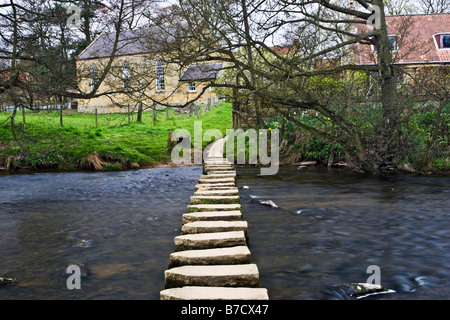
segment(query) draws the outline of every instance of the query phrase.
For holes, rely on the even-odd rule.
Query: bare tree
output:
[[[450,11],[450,0],[417,0],[420,12],[428,14],[437,13],[449,13]]]
[[[261,0],[239,1],[220,1],[184,0],[180,2],[183,13],[189,15],[187,19],[193,26],[192,30],[202,30],[199,26],[199,22],[211,32],[217,40],[201,54],[202,59],[213,59],[212,51],[222,53],[222,60],[235,70],[239,80],[233,83],[217,83],[221,87],[233,87],[242,93],[252,96],[257,96],[259,101],[267,106],[289,109],[298,108],[318,112],[338,125],[345,134],[342,139],[358,150],[358,157],[361,162],[370,162],[375,157],[380,164],[389,164],[394,160],[399,141],[401,109],[399,103],[391,47],[386,26],[384,2],[380,0],[366,1],[357,1],[358,7],[351,7],[328,1],[292,1],[288,0],[268,1]],[[380,101],[382,108],[381,115],[374,126],[379,141],[375,156],[368,153],[362,134],[354,123],[340,110],[329,104],[330,96],[323,92],[314,96],[310,80],[333,75],[340,75],[344,70],[352,71],[377,72]],[[348,52],[355,43],[372,44],[376,49],[376,64],[372,66],[357,65],[348,58]],[[368,29],[367,33],[359,34],[353,32],[354,24],[370,24],[375,16],[377,28]],[[298,125],[317,132],[315,128],[311,127],[292,118]],[[206,38],[198,31],[194,35],[202,44]],[[289,49],[284,53],[277,49],[279,44]],[[371,11],[374,6],[380,8],[379,14],[375,15]],[[217,42],[220,46],[214,47]],[[316,67],[322,63],[322,67]]]
[[[387,14],[392,15],[397,15],[414,13],[416,10],[414,6],[414,1],[412,0],[388,0],[384,2],[385,4]]]
[[[80,3],[72,1],[45,1],[23,0],[9,0],[0,4],[0,59],[3,63],[0,72],[0,94],[12,107],[12,113],[9,118],[11,130],[15,140],[21,148],[21,155],[23,159],[29,151],[27,145],[22,143],[19,135],[23,133],[22,138],[26,138],[22,125],[16,125],[16,119],[19,110],[32,109],[35,101],[39,99],[44,103],[57,102],[63,105],[69,98],[82,99],[88,99],[110,94],[110,92],[100,92],[99,88],[113,69],[115,57],[120,44],[121,34],[131,26],[136,27],[139,9],[151,1],[139,0],[134,1],[116,0],[102,1],[101,6],[90,10],[103,10],[98,15],[103,15],[95,25],[98,31],[111,32],[111,50],[110,55],[105,64],[92,91],[86,92],[78,90],[75,65],[75,60],[79,47],[80,35],[86,41],[92,40],[92,21],[89,20],[89,30],[84,29],[87,24],[82,25],[81,30],[72,30],[67,27],[67,21],[70,15],[66,11],[66,5],[70,3]],[[128,91],[123,87],[112,90],[119,93]],[[101,2],[88,1],[98,6]]]

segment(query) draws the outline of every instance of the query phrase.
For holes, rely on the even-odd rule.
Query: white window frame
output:
[[[156,91],[159,92],[164,92],[165,90],[165,67],[163,62],[161,58],[157,59],[155,68],[156,84]]]
[[[399,50],[398,39],[398,35],[396,34],[391,34],[393,35],[388,35],[388,38],[391,45],[390,39],[391,37],[395,37],[396,38],[395,43],[395,47],[390,51],[394,52],[398,52]],[[375,45],[371,44],[370,46],[372,50],[372,52],[377,52],[376,47]]]
[[[193,93],[196,92],[196,82],[194,81],[190,82],[188,82],[188,91],[189,93]]]
[[[98,69],[96,65],[94,64],[93,63],[90,69],[90,78],[91,92],[94,91],[95,86],[98,84]]]
[[[122,69],[122,78],[123,88],[126,89],[131,89],[131,69],[129,63],[126,61],[124,61]]]
[[[393,35],[388,35],[388,38],[391,45],[392,45],[391,38],[395,37],[395,42],[393,44],[394,44],[392,49],[390,50],[393,52],[397,52],[399,51],[398,36],[397,34],[391,34]]]
[[[438,33],[433,35],[433,41],[435,45],[437,50],[450,50],[450,48],[441,48],[440,43],[437,42],[436,37],[439,36],[439,40],[441,41],[441,36],[447,35],[450,36],[450,32],[444,32],[442,33]]]

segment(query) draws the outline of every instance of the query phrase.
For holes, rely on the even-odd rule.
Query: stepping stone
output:
[[[230,163],[230,161],[226,158],[223,157],[209,156],[210,157],[206,157],[205,162],[205,163],[209,163],[217,161],[227,162]]]
[[[207,178],[202,178],[207,176],[202,176],[201,180],[200,178],[198,182],[200,184],[206,183],[204,184],[222,183],[234,183],[235,185],[235,178],[214,178],[209,177]]]
[[[234,177],[236,176],[236,172],[232,170],[228,171],[207,171],[207,175],[205,176],[219,176]]]
[[[224,211],[237,210],[241,210],[241,205],[239,204],[197,204],[193,205],[188,205],[187,207],[189,211],[194,210],[197,212],[200,211],[200,212],[209,211]]]
[[[235,195],[239,195],[239,192],[237,188],[226,188],[228,189],[216,190],[200,189],[195,192],[194,195],[195,196],[220,196]]]
[[[178,251],[182,250],[215,248],[226,247],[239,246],[246,245],[246,240],[244,231],[234,231],[232,232],[206,233],[200,234],[194,234],[184,235],[178,236],[174,238],[174,242],[177,247]]]
[[[233,166],[233,164],[228,162],[221,162],[218,161],[214,162],[206,163],[204,166],[204,168],[217,167],[229,167]]]
[[[269,300],[267,289],[263,288],[249,288],[217,287],[206,287],[190,286],[192,287],[187,287],[167,289],[160,292],[160,299],[163,300],[232,300]]]
[[[212,158],[208,159],[204,162],[204,165],[232,165],[234,164],[226,159],[210,159]]]
[[[202,212],[188,213],[183,215],[183,224],[199,221],[242,221],[242,213],[239,211],[215,211],[213,212]]]
[[[227,183],[209,183],[197,184],[195,188],[198,189],[204,189],[217,190],[224,189],[235,188],[236,187],[236,183],[234,182],[231,182]]]
[[[165,271],[165,285],[166,289],[177,287],[192,286],[230,287],[259,287],[259,272],[257,266],[254,264],[240,264],[238,265],[228,265],[206,266],[185,266],[173,268]]]
[[[234,170],[235,169],[231,166],[205,166],[204,168],[206,172],[214,171],[218,171],[218,172]]]
[[[198,204],[204,202],[226,203],[229,203],[238,202],[240,198],[239,196],[193,196],[191,197],[190,198],[190,203],[193,204]]]
[[[245,235],[247,236],[248,229],[248,225],[247,221],[198,221],[189,223],[183,225],[181,229],[182,234],[186,234],[209,233],[226,232],[235,231],[244,231]]]
[[[172,253],[170,256],[169,268],[177,267],[187,265],[222,265],[245,264],[251,263],[251,253],[247,246],[239,246],[237,247],[197,250],[190,250]]]
[[[236,177],[236,173],[234,172],[233,173],[229,173],[211,174],[203,175],[200,177],[200,181],[202,179],[221,179],[230,178],[234,178]]]

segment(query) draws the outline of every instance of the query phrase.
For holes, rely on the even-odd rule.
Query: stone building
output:
[[[133,110],[142,104],[144,109],[149,108],[164,108],[168,106],[184,106],[192,100],[196,104],[212,104],[218,102],[218,98],[212,89],[207,87],[210,83],[215,81],[222,67],[222,63],[198,63],[185,66],[173,62],[161,41],[148,35],[162,31],[155,28],[122,32],[117,41],[115,41],[116,33],[102,34],[87,47],[78,57],[76,62],[78,86],[81,91],[89,95],[98,86],[97,90],[92,99],[79,99],[78,104],[78,112],[85,112],[111,113],[128,112],[129,108]],[[110,58],[115,51],[114,59]],[[110,70],[104,75],[106,69]]]

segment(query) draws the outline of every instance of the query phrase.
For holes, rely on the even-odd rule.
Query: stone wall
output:
[[[97,109],[97,113],[113,113],[128,112],[128,105],[133,110],[137,110],[137,106],[142,102],[144,105],[144,109],[153,105],[155,101],[174,106],[178,106],[183,105],[197,97],[208,83],[196,82],[196,91],[191,93],[188,89],[188,83],[178,81],[185,69],[175,64],[170,63],[165,65],[165,89],[163,93],[156,90],[155,69],[156,61],[158,57],[149,55],[133,55],[129,56],[116,57],[113,63],[110,71],[98,89],[97,94],[109,93],[98,97],[90,99],[79,99],[78,104],[78,112],[93,113]],[[99,59],[77,60],[77,76],[79,87],[84,93],[88,94],[91,90],[91,68],[94,63],[98,70],[98,76],[100,79],[109,61],[109,57]],[[123,65],[126,60],[131,68],[130,82],[131,90],[125,90],[123,86]],[[208,104],[208,101],[218,101],[216,94],[208,88],[205,92],[194,104]],[[166,108],[162,105],[156,104],[157,108]]]

